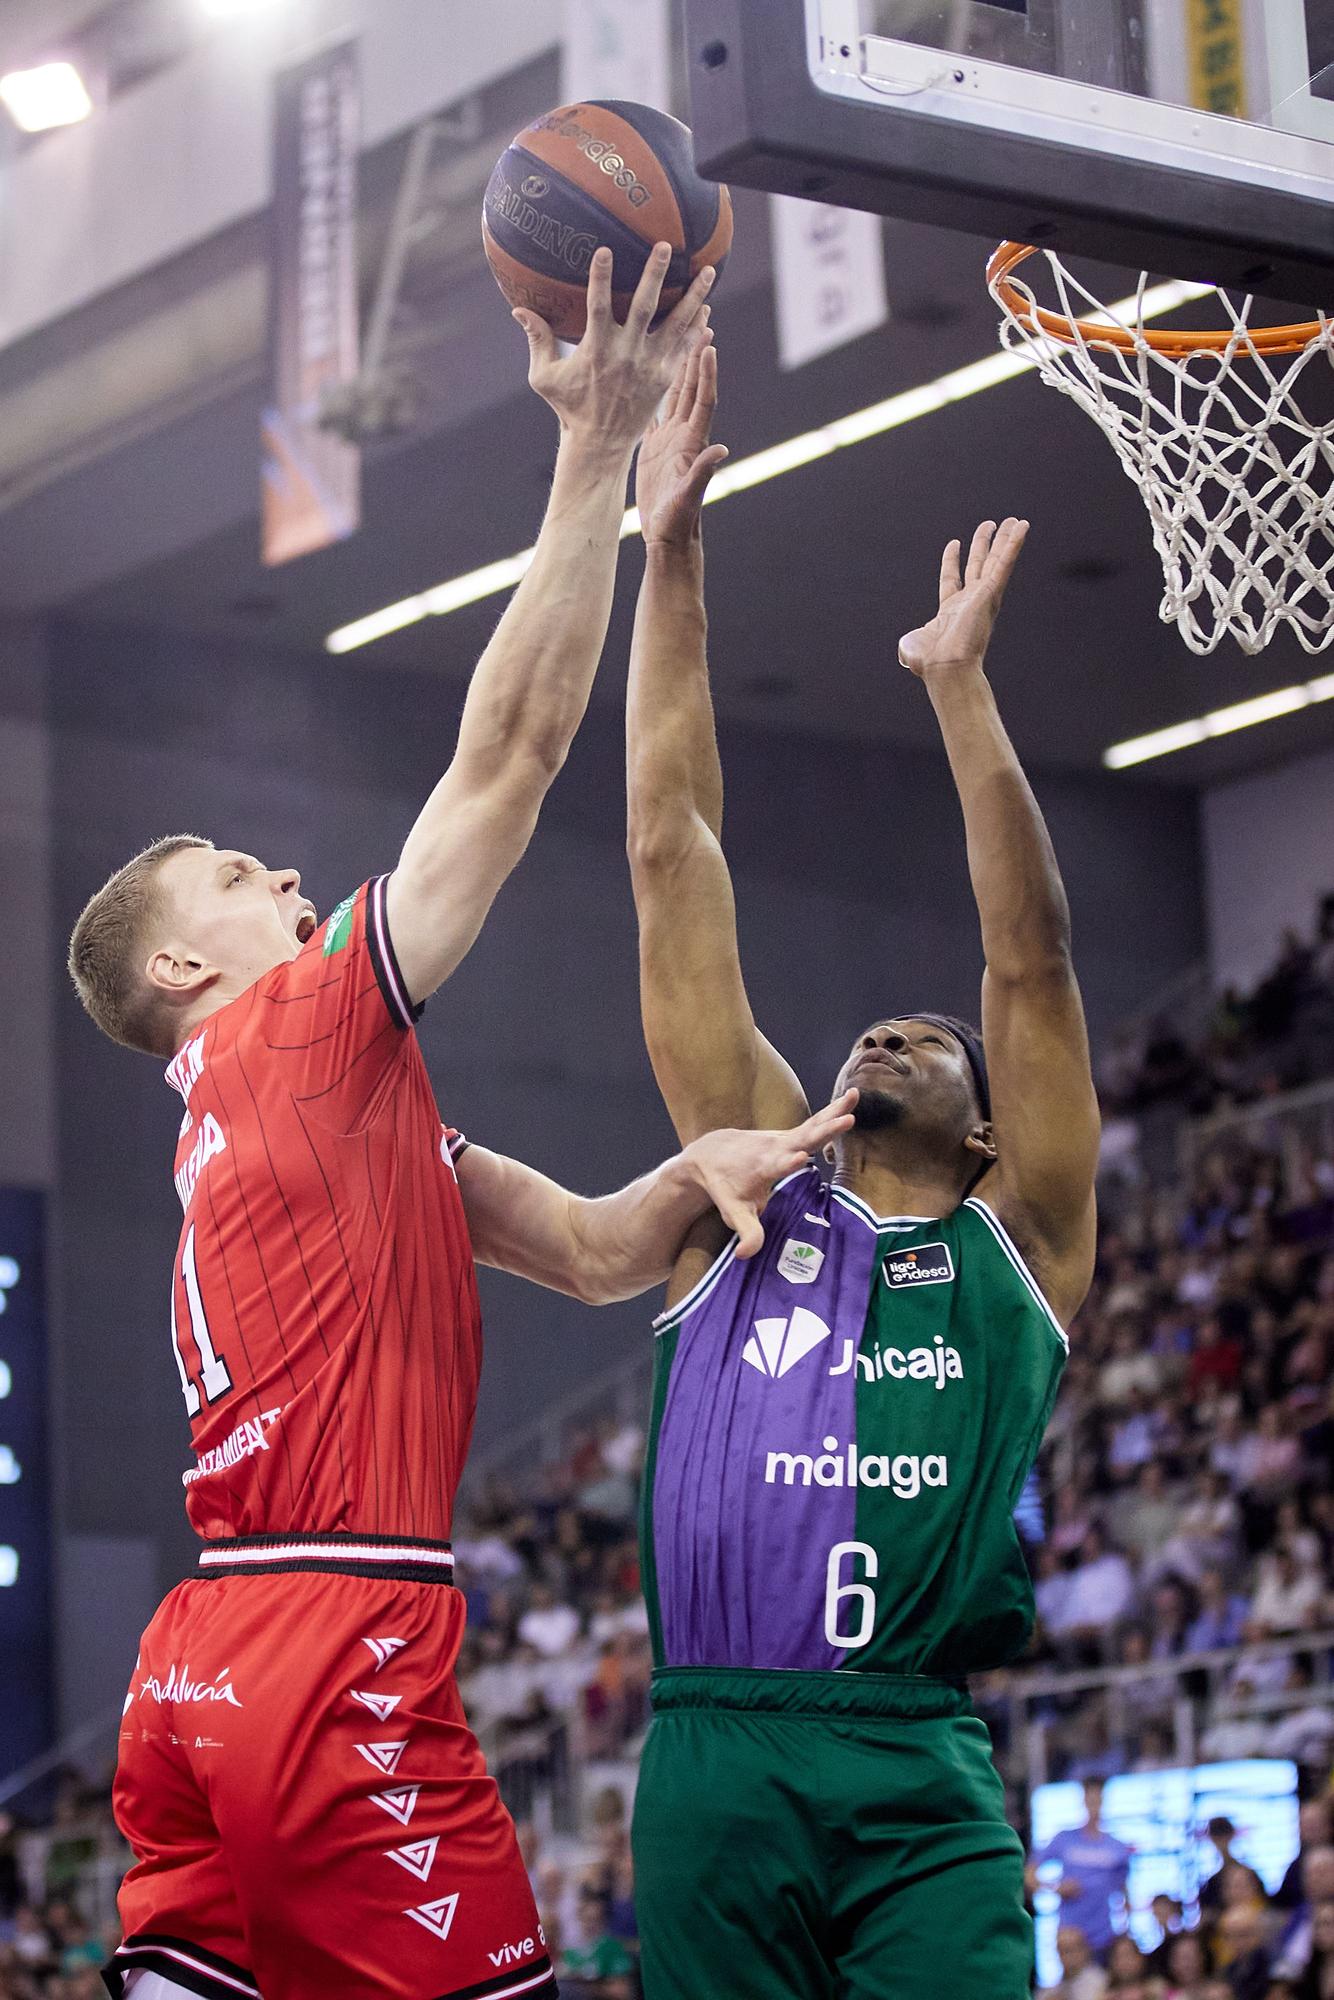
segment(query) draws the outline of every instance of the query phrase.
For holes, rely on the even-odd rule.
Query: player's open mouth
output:
[[[314,910],[307,908],[299,917],[296,928],[296,939],[299,944],[304,945],[313,935],[318,926],[317,916]]]

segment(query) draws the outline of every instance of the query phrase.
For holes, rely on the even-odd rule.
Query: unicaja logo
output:
[[[754,1332],[742,1350],[742,1360],[770,1379],[779,1379],[831,1336],[831,1330],[819,1316],[799,1306],[790,1316],[766,1318],[755,1322]]]
[[[197,1702],[225,1703],[238,1708],[242,1706],[230,1681],[230,1668],[225,1669],[211,1681],[191,1681],[188,1663],[180,1669],[173,1663],[164,1682],[152,1676],[145,1678],[139,1689],[140,1696],[160,1703],[171,1702],[183,1704]]]

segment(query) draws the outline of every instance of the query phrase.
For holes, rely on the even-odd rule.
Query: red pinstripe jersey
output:
[[[442,1125],[385,919],[387,877],[380,877],[339,907],[292,961],[276,967],[219,1012],[179,1051],[166,1073],[187,1104],[174,1166],[184,1217],[172,1287],[172,1335],[197,1461],[184,1477],[190,1521],[204,1538],[303,1531],[448,1537],[452,1502],[472,1429],[480,1364],[480,1317],[472,1255],[453,1162],[466,1142]]]

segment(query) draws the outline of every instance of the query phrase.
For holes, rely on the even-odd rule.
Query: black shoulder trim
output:
[[[391,1018],[400,1026],[410,1029],[424,1012],[424,1003],[413,1003],[399,967],[387,921],[387,888],[390,877],[386,874],[371,881],[366,896],[365,923],[368,950],[378,983]]]

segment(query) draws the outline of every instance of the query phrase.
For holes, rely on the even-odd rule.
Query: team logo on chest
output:
[[[789,1317],[766,1317],[755,1322],[753,1333],[742,1349],[742,1360],[770,1379],[780,1379],[832,1335],[830,1327],[815,1314],[799,1306]]]
[[[825,1259],[825,1252],[813,1245],[790,1238],[785,1244],[776,1266],[778,1274],[793,1285],[807,1285],[815,1282]]]
[[[882,1270],[884,1281],[891,1289],[911,1288],[915,1286],[953,1282],[955,1272],[949,1247],[942,1241],[896,1252],[892,1251],[886,1256]]]

